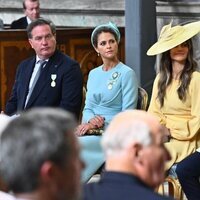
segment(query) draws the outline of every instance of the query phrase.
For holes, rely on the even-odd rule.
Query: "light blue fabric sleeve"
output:
[[[135,72],[133,70],[129,70],[124,76],[122,80],[122,111],[129,109],[135,109],[137,105],[138,95],[138,83]]]

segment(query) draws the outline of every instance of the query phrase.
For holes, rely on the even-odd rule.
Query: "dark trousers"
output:
[[[177,164],[176,172],[180,183],[185,194],[188,199],[189,200],[200,200],[200,183],[199,179],[200,177],[200,154],[199,152],[195,152]]]

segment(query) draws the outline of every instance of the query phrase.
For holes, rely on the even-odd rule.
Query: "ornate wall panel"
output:
[[[5,105],[5,100],[9,97],[11,89],[12,89],[13,81],[14,79],[17,66],[20,62],[21,60],[26,58],[32,55],[34,53],[33,52],[28,43],[29,42],[23,41],[19,42],[15,41],[9,41],[11,42],[4,41],[6,42],[1,42],[0,47],[1,45],[1,76],[1,101],[2,105]]]

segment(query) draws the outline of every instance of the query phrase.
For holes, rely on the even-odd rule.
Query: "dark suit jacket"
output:
[[[23,17],[19,19],[12,22],[11,27],[11,29],[26,29],[28,24],[27,19],[26,17]]]
[[[156,193],[136,177],[132,175],[124,173],[114,172],[104,172],[99,182],[94,182],[87,184],[85,184],[83,192],[83,200],[173,200],[172,198],[164,196],[162,196]]]
[[[82,75],[79,64],[68,56],[65,55],[58,51],[57,50],[49,60],[42,72],[36,84],[28,102],[25,109],[28,109],[34,107],[60,107],[73,113],[78,117],[80,111],[82,99],[82,90],[83,84]],[[16,77],[11,96],[7,103],[5,113],[11,115],[23,110],[24,108],[26,98],[28,91],[29,83],[32,73],[33,69],[35,65],[36,58],[32,57],[24,61],[19,65],[17,70]],[[55,83],[55,87],[52,87],[52,75],[56,76]]]

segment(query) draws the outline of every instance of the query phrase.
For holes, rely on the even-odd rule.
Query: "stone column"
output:
[[[147,56],[146,52],[151,45],[155,42],[157,37],[156,30],[157,30],[156,25],[156,9],[155,0],[126,0],[125,3],[125,56],[126,64],[134,69],[137,75],[139,83],[148,93],[150,98],[152,88],[152,84],[155,77],[155,56],[151,57]]]

